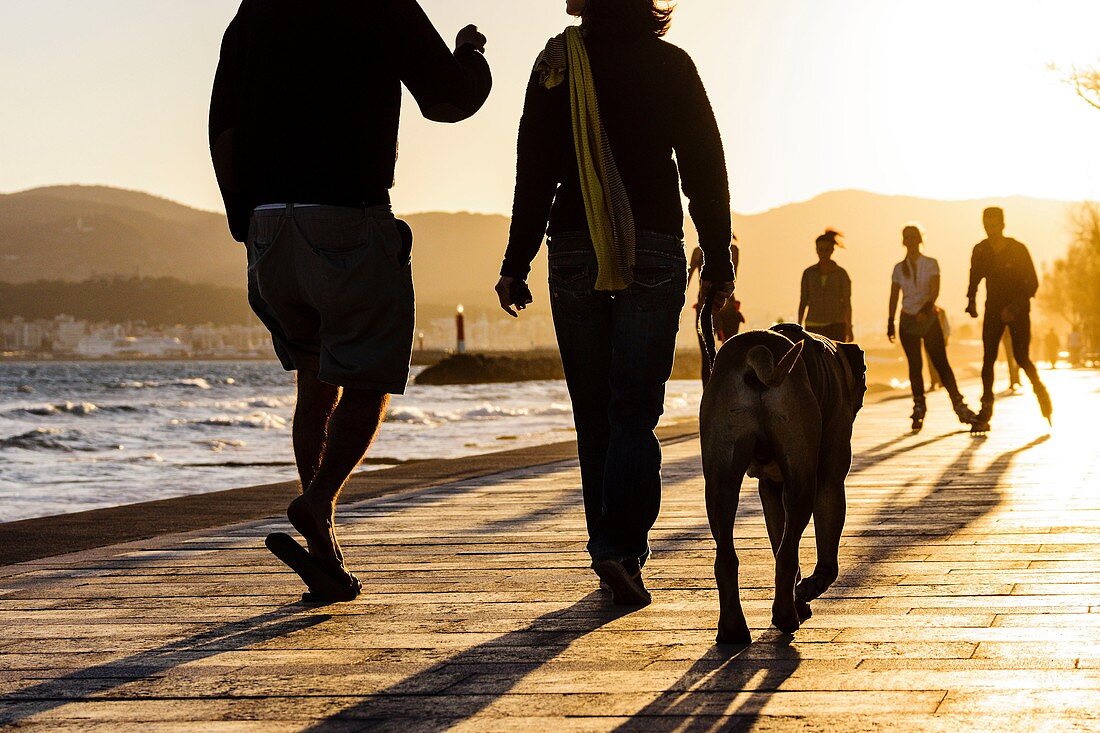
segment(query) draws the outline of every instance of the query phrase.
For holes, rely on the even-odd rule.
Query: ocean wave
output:
[[[80,403],[67,402],[21,409],[13,412],[36,416],[53,416],[63,414],[82,416],[86,416],[98,411],[98,406],[93,403],[88,402]]]
[[[204,391],[212,389],[211,384],[205,378],[196,377],[192,378],[185,378],[164,382],[152,380],[145,381],[139,380],[124,380],[108,385],[112,389],[155,389],[167,387],[180,387],[203,390]],[[230,385],[235,384],[235,379],[229,378],[218,382]]]
[[[214,427],[239,427],[252,429],[275,430],[285,430],[288,424],[288,420],[282,416],[262,411],[257,411],[246,415],[231,415],[225,414],[192,420],[172,420],[169,424],[174,426],[183,425]]]
[[[432,425],[469,420],[489,420],[518,417],[532,417],[563,416],[572,414],[571,408],[567,405],[555,403],[546,406],[533,408],[516,408],[493,405],[487,403],[478,407],[462,411],[435,411],[412,407],[394,408],[387,412],[386,422],[426,425]]]
[[[390,409],[387,413],[385,418],[386,422],[400,423],[420,425],[433,425],[457,420],[459,416],[455,413],[433,411],[412,407]]]
[[[283,398],[272,396],[261,396],[253,398],[237,400],[219,400],[211,403],[215,409],[233,411],[251,409],[265,409],[270,410],[291,407],[296,403],[293,396]],[[194,406],[193,404],[179,403],[188,406]]]
[[[490,404],[485,404],[477,408],[469,410],[463,413],[463,419],[490,419],[506,417],[532,417],[569,415],[573,413],[570,407],[562,404],[553,403],[545,407],[527,408],[511,408],[495,406]]]
[[[247,447],[247,442],[240,440],[225,440],[217,439],[209,442],[209,447],[212,452],[219,453],[223,452],[227,449],[239,449]]]
[[[21,434],[0,439],[0,449],[18,449],[35,451],[84,452],[99,450],[103,447],[91,445],[81,431],[52,428],[38,428]]]
[[[100,406],[90,402],[83,402],[77,403],[66,401],[66,402],[23,408],[19,408],[9,411],[7,415],[23,415],[41,417],[50,417],[62,415],[70,415],[84,417],[102,413],[133,413],[141,411],[141,407],[130,405],[110,405]]]

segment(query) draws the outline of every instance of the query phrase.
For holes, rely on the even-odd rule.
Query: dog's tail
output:
[[[781,359],[778,364],[775,363],[774,356],[769,349],[761,345],[754,346],[747,353],[746,360],[756,377],[765,388],[775,388],[781,385],[792,371],[803,350],[803,342],[799,341],[793,345]]]

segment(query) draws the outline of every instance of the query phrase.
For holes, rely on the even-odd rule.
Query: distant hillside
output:
[[[0,196],[0,281],[23,282],[38,280],[84,280],[92,277],[117,275],[150,277],[171,276],[188,281],[230,286],[242,286],[244,259],[242,249],[231,240],[221,215],[196,210],[146,194],[103,187],[66,186],[40,189]]]
[[[241,290],[233,287],[187,283],[171,278],[110,277],[77,282],[65,281],[37,281],[25,283],[0,283],[0,319],[20,316],[29,320],[48,319],[63,314],[94,322],[123,323],[129,321],[143,321],[151,326],[196,325],[208,324],[229,325],[258,322],[254,317]]]
[[[963,306],[970,247],[982,237],[980,214],[985,205],[1002,205],[1006,209],[1009,233],[1029,244],[1039,263],[1052,260],[1065,250],[1067,202],[1017,198],[949,202],[842,190],[752,216],[735,215],[734,224],[743,250],[739,295],[751,325],[766,325],[779,316],[794,318],[801,270],[814,262],[813,240],[827,225],[845,231],[848,247],[837,256],[854,278],[856,321],[872,327],[884,320],[891,268],[901,257],[900,228],[909,221],[921,222],[927,231],[927,253],[939,259],[944,270],[942,303],[957,312]],[[199,211],[151,195],[109,188],[69,186],[40,189],[0,196],[0,281],[25,282],[43,279],[83,280],[95,276],[169,276],[192,282],[243,288],[244,258],[242,247],[230,239],[222,215]],[[507,237],[508,217],[462,213],[426,213],[405,216],[415,231],[414,267],[417,295],[423,313],[447,312],[460,302],[473,312],[495,309],[494,284]],[[545,255],[539,255],[532,276],[536,313],[547,311]],[[689,247],[697,239],[689,225]]]

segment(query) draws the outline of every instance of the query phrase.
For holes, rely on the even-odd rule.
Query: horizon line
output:
[[[1069,205],[1087,203],[1097,199],[1064,199],[1018,193],[1010,194],[996,194],[958,198],[946,198],[903,193],[889,193],[857,188],[841,188],[826,190],[808,197],[791,201],[755,211],[740,211],[731,207],[731,214],[736,217],[752,217],[765,215],[789,207],[807,204],[827,196],[839,194],[859,194],[885,198],[907,198],[939,203],[965,203],[1020,199]],[[203,208],[163,195],[140,189],[101,183],[56,183],[36,186],[14,191],[0,191],[0,197],[16,196],[55,189],[103,189],[146,196],[200,212],[225,216],[224,210]],[[510,218],[511,214],[498,211],[475,211],[467,209],[449,209],[439,208],[398,212],[402,216],[412,216],[436,214],[481,216]]]

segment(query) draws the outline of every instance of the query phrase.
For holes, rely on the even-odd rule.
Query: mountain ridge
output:
[[[1038,264],[1061,256],[1069,239],[1067,215],[1073,202],[1018,196],[947,200],[848,189],[825,192],[809,199],[754,214],[732,214],[743,258],[737,294],[752,325],[762,325],[780,317],[795,318],[801,270],[815,262],[813,239],[829,225],[845,232],[847,245],[835,259],[853,275],[856,322],[884,320],[892,265],[901,259],[900,229],[915,220],[926,228],[926,253],[939,259],[944,272],[942,301],[952,312],[962,306],[971,246],[982,238],[981,209],[998,204],[1006,209],[1009,233],[1029,245]],[[230,238],[222,214],[196,209],[154,194],[104,186],[67,186],[63,184],[0,195],[0,282],[28,282],[47,279],[76,281],[109,275],[173,277],[190,282],[244,288],[244,249]],[[509,217],[500,214],[438,211],[402,215],[415,231],[414,265],[418,302],[440,306],[462,303],[475,310],[495,308],[494,284],[507,239]],[[547,313],[545,255],[535,260],[531,280],[536,298],[532,313]],[[690,221],[686,227],[689,248],[698,240]]]

